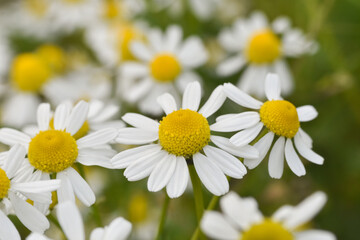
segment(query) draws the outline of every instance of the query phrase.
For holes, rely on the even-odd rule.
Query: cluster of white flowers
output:
[[[320,165],[324,162],[323,158],[312,150],[312,139],[299,124],[316,118],[318,114],[314,107],[309,105],[297,107],[280,96],[290,94],[294,88],[294,82],[284,57],[296,57],[316,51],[317,45],[298,29],[292,29],[289,20],[283,17],[275,19],[270,25],[263,13],[255,12],[247,18],[236,19],[231,27],[220,30],[217,39],[226,57],[218,62],[214,72],[219,79],[236,74],[244,68],[237,86],[222,82],[214,89],[205,103],[201,104],[204,90],[208,83],[196,68],[205,68],[211,56],[201,36],[187,35],[179,25],[170,25],[164,30],[133,19],[145,11],[148,3],[137,0],[109,1],[91,0],[29,0],[10,3],[0,18],[6,30],[0,34],[0,74],[3,97],[1,119],[0,142],[11,149],[0,153],[0,240],[20,239],[19,233],[7,215],[16,215],[22,224],[31,231],[28,240],[50,239],[44,233],[50,226],[47,216],[55,211],[59,225],[69,240],[85,240],[84,224],[75,199],[90,208],[96,201],[96,195],[84,175],[83,166],[98,166],[108,169],[125,169],[123,173],[128,181],[137,181],[148,177],[147,187],[150,192],[157,192],[165,188],[168,197],[177,198],[183,195],[191,178],[195,194],[197,178],[210,193],[216,196],[227,195],[222,198],[220,204],[225,216],[213,211],[206,212],[201,222],[201,230],[210,237],[218,239],[231,239],[332,240],[336,237],[330,232],[315,230],[300,231],[297,227],[309,221],[325,205],[326,197],[322,192],[315,193],[297,207],[283,206],[270,218],[264,218],[258,209],[256,201],[251,198],[241,198],[230,190],[229,178],[241,179],[268,156],[268,170],[271,178],[282,178],[285,161],[294,174],[301,177],[307,173],[300,157]],[[125,239],[130,235],[132,224],[119,216],[108,227],[92,230],[90,240]],[[86,49],[91,51],[98,62],[91,61],[82,52],[66,49],[52,43],[60,34],[78,34],[80,29]],[[9,38],[16,32],[35,37],[45,42],[32,50],[16,54],[10,50]],[[220,7],[222,1],[185,0],[200,21],[208,21]],[[216,115],[227,99],[241,106],[236,113]],[[172,10],[179,4],[175,1],[155,1],[157,11]],[[120,102],[135,112],[124,112],[119,120]],[[235,133],[231,138],[226,137],[229,132]],[[238,111],[245,108],[250,111]]]

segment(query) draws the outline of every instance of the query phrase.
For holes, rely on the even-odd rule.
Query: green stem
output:
[[[219,196],[216,196],[214,195],[211,200],[206,209],[206,211],[211,210],[213,210],[216,206],[219,200]],[[198,225],[191,238],[191,240],[195,240],[199,239],[200,235],[200,226]]]
[[[194,198],[195,203],[196,215],[198,223],[199,224],[203,214],[204,210],[204,204],[202,190],[201,186],[201,182],[196,172],[194,165],[189,165],[189,168],[190,176],[193,188]]]
[[[47,216],[50,221],[51,222],[61,230],[62,230],[62,228],[57,219],[51,214],[50,214]]]
[[[170,199],[166,193],[165,194],[165,198],[162,210],[159,224],[157,234],[155,239],[158,240],[160,240],[163,233],[163,231],[167,214],[169,204],[170,200]]]

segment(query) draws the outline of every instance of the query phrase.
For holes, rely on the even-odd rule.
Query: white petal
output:
[[[61,185],[61,181],[59,180],[44,180],[40,181],[24,182],[12,183],[11,188],[11,189],[22,192],[27,193],[36,193],[51,192],[57,190]]]
[[[122,63],[122,64],[120,68],[120,75],[125,78],[138,78],[146,76],[148,73],[148,68],[145,64],[136,62],[129,62],[131,61],[127,62]]]
[[[40,132],[41,131],[47,130],[49,128],[50,114],[50,104],[46,103],[41,103],[43,104],[40,104],[37,110],[37,121]]]
[[[224,194],[228,192],[229,190],[229,185],[228,181],[226,177],[220,168],[210,159],[200,153],[195,153],[197,154],[193,155],[193,160],[196,171],[201,181],[206,188],[213,194],[219,196]]]
[[[48,208],[48,207],[52,202],[51,196],[52,197],[50,192],[38,193],[28,193],[22,192],[23,195],[28,198],[34,201],[34,206],[39,210],[42,212],[43,211],[38,208],[39,205],[35,205],[37,204],[41,204],[42,206],[46,205],[46,212]]]
[[[216,122],[224,120],[228,118],[234,117],[235,116],[239,114],[230,113],[232,114],[226,114],[219,116],[216,118]]]
[[[151,145],[147,145],[125,150],[121,152],[116,155],[110,160],[114,166],[114,168],[116,168],[120,169],[128,167],[131,163],[141,158],[144,158],[149,157],[156,154],[160,152],[162,147],[160,145],[156,144],[149,144]]]
[[[167,185],[174,172],[176,165],[176,156],[174,155],[169,154],[160,160],[154,169],[151,173],[148,180],[147,187],[148,185],[148,190],[152,192],[156,192],[159,191]]]
[[[84,101],[80,101],[72,110],[69,116],[68,120],[66,124],[66,131],[73,135],[82,127],[84,123],[87,118],[88,111],[89,105],[88,103]]]
[[[231,225],[223,215],[218,212],[212,211],[206,211],[201,221],[201,228],[204,233],[208,236],[215,239],[220,239],[235,240],[239,239],[240,235],[240,233],[232,226]]]
[[[166,187],[167,194],[168,194],[170,198],[176,198],[181,196],[184,192],[187,186],[187,185],[189,178],[189,172],[186,161],[184,157],[181,156],[176,158],[176,167],[172,176],[169,182]]]
[[[285,149],[285,157],[288,164],[291,170],[298,176],[302,176],[306,174],[306,171],[303,164],[295,151],[294,147],[293,146],[291,138],[286,140]]]
[[[168,26],[166,33],[166,40],[164,48],[167,50],[165,51],[173,52],[178,48],[182,38],[182,34],[183,34],[182,30],[179,26],[173,25],[169,27]]]
[[[91,118],[91,122],[97,122],[95,123],[103,122],[107,121],[113,117],[117,114],[119,110],[119,106],[113,105],[114,104],[109,104],[99,113]],[[91,109],[91,104],[90,107]],[[89,116],[88,118],[90,118]]]
[[[144,129],[144,130],[158,132],[159,124],[158,122],[153,120],[153,119],[147,117],[140,114],[134,113],[126,113],[122,118],[125,122],[137,128]]]
[[[20,144],[24,146],[28,147],[28,145],[31,140],[31,138],[27,135],[17,130],[9,128],[2,128],[0,131],[0,142],[4,143],[4,144],[12,146],[16,144]]]
[[[124,172],[124,176],[130,181],[137,181],[144,178],[149,176],[155,167],[160,161],[162,159],[167,155],[167,152],[163,151],[157,152],[159,153],[149,155],[145,157],[142,157],[136,160],[128,166]]]
[[[7,176],[9,179],[13,178],[15,174],[19,169],[23,162],[27,153],[25,147],[19,144],[16,144],[12,147],[11,147],[8,153],[7,159],[4,161],[4,165],[2,167],[5,171]]]
[[[101,240],[105,239],[103,237],[105,233],[105,229],[103,228],[98,227],[98,228],[93,229],[93,230],[90,235],[90,240]]]
[[[244,107],[252,109],[260,109],[263,103],[253,98],[252,97],[230,83],[225,83],[224,86],[224,90],[226,94],[231,100]]]
[[[229,139],[225,138],[226,137],[215,136],[211,136],[211,140],[215,145],[224,150],[238,157],[249,158],[255,159],[259,157],[259,153],[257,149],[255,147],[248,145],[238,147],[230,143]]]
[[[102,239],[107,240],[123,240],[127,239],[131,232],[132,226],[132,225],[130,222],[125,219],[121,217],[117,217],[119,218],[114,219],[111,223],[106,229],[104,238]]]
[[[279,137],[277,141],[275,143],[270,153],[269,158],[268,169],[270,177],[274,178],[279,179],[282,177],[284,166],[284,156],[285,138],[283,137]]]
[[[256,138],[259,134],[263,127],[264,126],[262,122],[260,122],[256,124],[256,125],[241,131],[237,133],[230,138],[230,142],[236,146],[243,146],[248,144]]]
[[[290,215],[294,209],[294,207],[289,205],[284,205],[275,211],[271,217],[271,219],[272,219],[278,222],[282,222],[290,216]]]
[[[57,179],[60,179],[61,181],[61,186],[57,191],[58,202],[61,203],[68,201],[76,202],[75,201],[75,197],[73,188],[68,176],[67,175],[67,174],[63,172],[65,171],[57,173]]]
[[[264,158],[269,150],[270,147],[274,138],[274,134],[273,132],[269,132],[264,136],[257,142],[254,145],[254,147],[258,150],[259,154],[259,157],[256,159],[247,159],[249,158],[244,159],[244,164],[250,169],[252,169],[258,166]]]
[[[197,111],[200,103],[201,97],[201,87],[199,83],[200,82],[191,82],[193,83],[189,83],[186,88],[183,95],[182,106],[183,109],[189,109],[195,111]]]
[[[303,156],[303,157],[316,164],[322,165],[324,161],[324,158],[313,151],[312,150],[303,140],[302,136],[298,133],[297,133],[294,138],[295,145],[297,150],[298,150],[299,154]]]
[[[315,193],[308,197],[304,200],[298,205],[296,206],[290,215],[284,222],[284,226],[285,226],[290,229],[294,229],[299,226],[311,220],[314,216],[318,214],[325,204],[327,200],[325,193],[321,192],[315,192]]]
[[[138,42],[132,42],[130,46],[131,51],[134,55],[135,56],[139,59],[143,61],[148,62],[152,59],[153,55],[153,54],[148,47],[143,44],[144,43]]]
[[[57,217],[60,224],[66,236],[69,240],[84,240],[85,238],[83,221],[80,212],[76,206],[75,203],[71,202],[66,202],[59,204],[57,208]]]
[[[79,149],[78,154],[76,161],[86,166],[99,166],[107,168],[113,168],[113,166],[110,161],[110,159],[114,156],[116,152],[114,150],[110,149],[95,149],[81,148],[83,149]]]
[[[146,131],[142,129],[136,128],[123,128],[118,131],[118,135],[115,140],[117,143],[128,144],[143,144],[150,143],[156,141],[159,137],[157,132],[150,131]]]
[[[247,67],[242,74],[237,84],[238,87],[243,91],[248,94],[255,95],[256,97],[263,98],[265,97],[265,80],[266,74],[270,72],[270,70],[269,65],[265,64],[257,65],[252,64]]]
[[[297,233],[295,233],[296,237],[296,240],[336,240],[336,236],[332,233],[327,231],[321,230],[307,230]]]
[[[0,236],[4,239],[15,240],[19,240],[21,239],[19,234],[17,230],[14,225],[6,215],[0,210]]]
[[[240,130],[251,127],[260,122],[260,116],[258,112],[255,112],[249,111],[247,112],[243,112],[238,114],[221,119],[215,123],[210,126],[211,131],[228,132],[238,131]]]
[[[310,105],[306,105],[297,108],[297,112],[299,117],[299,121],[301,122],[305,122],[310,121],[316,118],[318,114],[318,113],[314,107]]]
[[[54,116],[54,129],[59,130],[64,130],[66,127],[66,123],[67,123],[71,108],[70,108],[69,104],[65,103],[62,103],[56,108]]]
[[[217,74],[220,76],[227,76],[231,75],[236,72],[241,70],[242,68],[246,63],[246,59],[241,55],[238,55],[231,57],[220,63],[216,69]]]
[[[177,107],[176,102],[174,98],[171,94],[167,93],[165,93],[157,98],[157,101],[164,111],[166,115],[167,115],[177,110]]]
[[[301,129],[303,128],[299,128],[298,133],[301,137],[304,142],[308,148],[312,148],[313,142],[311,137],[303,130]]]
[[[223,86],[218,86],[212,93],[209,98],[199,111],[199,113],[200,113],[206,118],[210,116],[218,110],[223,104],[226,99],[226,96],[224,92],[223,91]]]
[[[277,74],[272,73],[268,73],[265,80],[265,93],[268,100],[277,100],[281,99],[280,93],[281,95],[281,89],[279,77]]]
[[[89,134],[81,138],[76,142],[79,148],[86,148],[97,147],[102,145],[107,144],[114,140],[117,135],[117,129],[107,128],[105,129],[99,130],[95,132]]]
[[[281,88],[282,95],[288,95],[293,91],[294,85],[294,81],[288,65],[287,64],[284,60],[278,60],[280,61],[276,61],[274,65],[275,71],[279,76]]]
[[[218,148],[214,147],[208,145],[203,148],[204,151],[209,160],[214,161],[219,168],[227,175],[233,178],[239,179],[243,177],[247,172],[247,171],[245,167],[240,160],[235,157],[232,155]]]
[[[31,233],[31,234],[27,236],[26,240],[51,240],[51,239],[46,237],[45,235],[37,233]]]
[[[193,68],[198,67],[202,65],[207,61],[208,57],[207,51],[206,50],[200,38],[196,37],[188,37],[184,42],[181,48],[180,49],[178,56],[181,63],[184,67],[189,68]]]
[[[76,196],[77,196],[82,203],[87,206],[91,206],[95,201],[95,195],[94,193],[86,181],[81,177],[77,171],[76,171],[71,167],[66,170]]]
[[[153,80],[149,77],[147,77],[143,79],[138,80],[140,81],[126,88],[126,91],[123,92],[123,97],[127,102],[134,103],[137,101],[145,97],[144,96],[149,93],[148,92],[152,90],[152,88],[154,85]]]
[[[46,217],[39,211],[33,206],[19,197],[15,194],[11,192],[10,191],[9,196],[10,200],[14,209],[16,215],[22,223],[25,226],[30,230],[34,232],[42,233],[47,229],[51,226],[50,225]]]

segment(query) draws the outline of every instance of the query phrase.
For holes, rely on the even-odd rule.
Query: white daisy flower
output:
[[[242,198],[232,191],[225,196],[221,198],[220,203],[221,208],[224,214],[214,211],[206,211],[201,222],[201,229],[206,235],[214,239],[241,240],[266,239],[297,240],[336,240],[336,237],[330,232],[322,230],[300,230],[299,227],[308,222],[322,209],[326,202],[327,198],[323,192],[317,192],[313,194],[296,206],[292,206],[286,205],[280,208],[270,217],[264,217],[258,208],[256,200],[250,197],[246,198]]]
[[[167,30],[165,34],[162,34],[159,29],[152,29],[147,36],[149,42],[149,46],[137,41],[132,42],[131,46],[132,54],[142,62],[126,62],[122,65],[121,72],[119,77],[121,82],[122,96],[125,100],[131,103],[137,102],[141,111],[157,115],[161,113],[161,109],[156,103],[156,98],[163,93],[170,92],[177,98],[179,97],[177,93],[178,90],[183,91],[187,83],[194,81],[201,81],[200,77],[192,70],[202,65],[207,61],[207,53],[199,37],[191,36],[181,43],[182,37],[182,29],[177,26],[170,26]]]
[[[38,132],[36,136],[32,137],[15,129],[3,128],[0,131],[0,142],[11,146],[18,143],[25,146],[28,160],[27,168],[37,171],[42,178],[49,178],[49,174],[56,173],[56,178],[62,180],[61,187],[57,190],[57,194],[59,202],[70,200],[75,201],[75,195],[87,206],[92,205],[95,201],[95,196],[91,188],[86,182],[72,166],[76,162],[89,166],[96,165],[111,168],[109,152],[114,150],[104,147],[115,138],[117,134],[116,130],[111,128],[103,129],[87,135],[77,140],[73,136],[83,125],[87,117],[88,111],[88,104],[81,100],[73,109],[69,108],[67,104],[61,104],[56,108],[54,116],[54,128],[50,128],[50,122],[51,116],[49,104],[44,103],[39,106],[37,112]]]
[[[233,156],[257,159],[258,155],[257,149],[248,145],[237,147],[231,144],[228,139],[220,136],[211,135],[212,126],[208,123],[207,118],[217,111],[222,105],[226,98],[221,86],[217,87],[213,92],[206,103],[198,110],[201,98],[201,88],[198,82],[188,83],[183,96],[182,108],[178,109],[174,97],[167,93],[160,96],[158,102],[167,115],[159,122],[153,120],[140,114],[132,113],[125,114],[122,119],[133,127],[120,129],[115,142],[126,144],[146,145],[121,152],[112,158],[113,168],[126,168],[124,175],[130,181],[136,181],[149,176],[147,187],[149,191],[156,192],[165,187],[170,198],[175,198],[181,196],[185,190],[189,176],[187,159],[192,161],[200,179],[207,189],[215,195],[222,195],[229,191],[229,184],[225,174],[231,177],[241,179],[246,173],[246,169],[239,159]],[[211,141],[218,147],[210,146]]]
[[[274,178],[281,178],[284,166],[284,156],[289,167],[298,177],[306,174],[304,166],[293,145],[294,141],[296,149],[302,157],[316,164],[322,165],[324,161],[323,157],[312,151],[312,140],[309,135],[302,130],[300,126],[300,122],[307,122],[316,118],[318,114],[314,107],[310,105],[302,106],[297,108],[290,102],[282,99],[280,95],[280,81],[276,74],[268,74],[266,78],[265,87],[265,91],[268,101],[263,103],[253,98],[229,83],[224,84],[224,91],[231,100],[240,105],[255,110],[236,114],[230,114],[219,117],[217,122],[213,125],[213,130],[231,132],[240,131],[230,138],[230,142],[237,146],[242,146],[251,142],[259,135],[262,129],[266,129],[267,133],[253,145],[259,152],[259,157],[256,159],[249,159],[245,158],[244,163],[248,168],[252,169],[259,165],[268,153],[276,134],[278,137],[269,155],[269,163],[268,168],[270,176]]]
[[[80,211],[73,202],[67,201],[57,206],[57,215],[59,223],[62,228],[67,239],[72,240],[85,240],[85,235],[84,226]],[[122,240],[127,239],[131,232],[132,224],[120,216],[112,221],[109,225],[102,228],[97,228],[92,231],[90,235],[90,240]],[[36,234],[32,234],[25,240],[51,240],[44,235]]]
[[[32,173],[26,172],[23,167],[25,159],[26,149],[19,144],[16,144],[6,153],[1,164],[0,171],[0,205],[2,205],[4,201],[8,201],[10,203],[14,213],[24,225],[30,230],[34,232],[42,233],[50,227],[48,220],[42,213],[25,200],[29,199],[33,201],[44,203],[51,203],[51,192],[59,188],[61,184],[60,180],[56,180],[34,181]],[[0,239],[20,239],[19,233],[3,211],[0,208]]]
[[[223,30],[219,36],[219,42],[228,52],[234,55],[220,63],[217,69],[217,73],[221,76],[226,76],[231,75],[239,71],[247,65],[238,83],[238,87],[249,94],[254,94],[259,97],[264,97],[263,80],[268,72],[276,73],[280,76],[283,94],[289,94],[293,88],[293,81],[291,73],[284,58],[287,57],[297,57],[306,53],[313,53],[316,48],[316,44],[308,39],[299,29],[291,29],[290,24],[288,19],[283,17],[276,19],[270,26],[264,14],[260,12],[255,12],[247,19],[240,19],[235,22],[232,28]]]

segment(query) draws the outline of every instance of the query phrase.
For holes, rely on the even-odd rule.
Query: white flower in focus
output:
[[[179,109],[173,96],[166,93],[157,98],[166,115],[160,122],[155,121],[140,114],[130,113],[125,114],[122,119],[133,127],[124,128],[119,130],[119,134],[115,140],[117,143],[128,144],[145,145],[121,152],[112,158],[113,168],[126,168],[124,175],[130,181],[136,181],[149,176],[147,187],[149,191],[156,192],[165,187],[170,198],[175,198],[181,196],[185,190],[189,177],[187,160],[192,160],[198,176],[207,189],[215,195],[222,195],[229,191],[229,184],[225,174],[231,177],[241,179],[246,173],[246,169],[240,160],[234,156],[256,159],[258,155],[257,149],[248,145],[237,147],[231,144],[227,138],[211,135],[212,125],[209,125],[207,118],[216,112],[222,105],[226,98],[221,86],[217,87],[213,92],[206,103],[199,109],[201,97],[201,88],[198,82],[188,83],[182,101],[182,107]],[[218,147],[210,146],[210,143],[214,144]]]
[[[246,67],[239,80],[238,87],[249,94],[254,94],[259,97],[264,97],[264,80],[266,75],[271,72],[276,73],[280,76],[282,93],[287,96],[292,90],[294,85],[291,73],[284,58],[287,57],[297,57],[304,54],[316,52],[316,43],[307,39],[300,29],[291,29],[289,19],[282,17],[277,19],[270,25],[264,14],[260,12],[255,12],[247,19],[240,19],[235,22],[232,28],[226,29],[221,32],[219,36],[219,42],[232,56],[220,63],[217,69],[217,73],[221,76],[228,76],[237,72]]]
[[[202,65],[207,61],[207,52],[199,37],[192,36],[182,42],[182,29],[177,26],[170,26],[163,35],[159,29],[153,29],[148,33],[147,38],[149,42],[149,46],[137,41],[132,42],[131,47],[132,52],[136,58],[141,62],[126,62],[122,64],[121,72],[119,78],[122,89],[121,95],[127,101],[131,103],[138,102],[139,109],[143,112],[157,115],[161,114],[161,109],[156,102],[157,97],[163,93],[168,92],[174,95],[176,99],[179,98],[177,91],[183,92],[187,83],[194,81],[201,81],[200,77],[192,70]]]
[[[273,146],[269,156],[269,163],[268,168],[270,176],[274,178],[281,178],[284,166],[284,157],[291,170],[298,176],[306,175],[304,166],[298,154],[310,161],[316,164],[322,165],[324,161],[323,157],[312,151],[312,140],[309,135],[302,130],[300,126],[300,122],[307,122],[316,118],[318,114],[314,107],[310,105],[302,106],[297,108],[290,102],[282,99],[280,95],[281,90],[280,81],[277,75],[273,74],[268,74],[265,83],[265,91],[268,101],[263,103],[251,97],[233,85],[229,83],[224,84],[224,91],[231,100],[240,105],[255,110],[234,114],[223,115],[219,117],[213,127],[214,131],[220,131],[229,132],[240,131],[230,138],[230,142],[237,146],[242,146],[250,143],[258,136],[263,129],[267,129],[267,133],[258,140],[253,146],[259,150],[259,157],[256,159],[245,159],[244,163],[248,168],[252,169],[258,166],[267,154],[276,135],[278,138]],[[293,145],[294,141],[297,152]]]
[[[35,181],[34,175],[23,167],[25,160],[26,149],[22,146],[16,143],[8,152],[2,154],[2,159],[0,167],[0,239],[20,239],[19,233],[11,222],[7,217],[8,212],[1,208],[4,202],[5,205],[10,203],[13,211],[25,227],[34,232],[43,233],[50,226],[46,217],[37,209],[25,200],[29,199],[38,203],[47,204],[51,204],[51,192],[59,188],[61,184],[60,180],[53,180]]]
[[[49,179],[49,174],[56,173],[56,178],[62,180],[61,186],[57,191],[57,195],[59,203],[66,201],[66,200],[75,201],[75,195],[87,206],[92,205],[95,201],[95,196],[89,185],[86,182],[72,166],[76,162],[89,166],[95,165],[104,167],[111,168],[112,166],[109,160],[113,153],[112,149],[107,146],[117,135],[116,129],[108,128],[97,131],[80,138],[78,140],[73,137],[83,125],[88,115],[88,104],[81,100],[75,107],[70,108],[68,104],[60,104],[55,111],[53,123],[53,129],[50,125],[51,114],[50,109],[50,105],[44,103],[39,106],[37,111],[38,133],[33,137],[14,129],[4,128],[0,129],[0,142],[11,146],[18,143],[25,146],[28,160],[27,168],[38,173],[39,177]]]
[[[85,234],[83,221],[79,210],[73,202],[68,201],[58,205],[57,208],[57,216],[61,227],[67,239],[72,240],[85,240]],[[109,225],[102,228],[97,228],[92,231],[90,236],[90,240],[122,240],[127,239],[131,232],[132,226],[130,222],[121,217],[118,217],[112,221]],[[28,240],[48,240],[47,236],[36,234],[38,235],[32,234],[26,238]]]
[[[246,198],[242,198],[232,191],[220,199],[220,204],[223,214],[215,211],[206,211],[201,221],[201,229],[206,235],[214,239],[240,240],[269,239],[294,240],[336,240],[336,237],[330,232],[322,230],[303,230],[297,229],[302,225],[307,223],[322,209],[326,202],[327,196],[322,192],[316,192],[304,200],[296,206],[292,206],[286,205],[280,208],[270,217],[264,217],[258,208],[256,200],[250,197]]]

